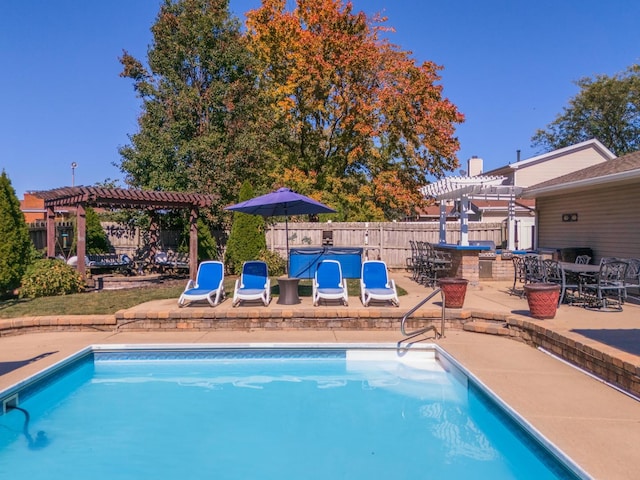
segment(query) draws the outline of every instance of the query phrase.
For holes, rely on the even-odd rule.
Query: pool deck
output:
[[[640,306],[626,303],[622,312],[604,313],[566,305],[561,306],[553,320],[535,320],[529,316],[526,300],[506,293],[509,285],[503,282],[483,282],[468,289],[464,308],[465,312],[491,312],[497,322],[471,324],[469,330],[447,329],[445,337],[435,341],[432,333],[407,340],[398,330],[381,329],[323,328],[283,328],[268,321],[288,316],[322,320],[326,316],[365,319],[370,322],[387,317],[397,318],[429,294],[432,290],[416,284],[402,274],[395,274],[395,278],[408,293],[400,298],[401,308],[379,306],[363,309],[358,298],[351,298],[349,307],[311,306],[309,298],[303,298],[300,305],[280,306],[274,299],[268,307],[243,306],[232,309],[230,298],[214,309],[206,306],[177,308],[175,300],[150,302],[119,313],[120,318],[144,322],[146,318],[167,321],[176,327],[162,331],[137,331],[116,329],[112,316],[84,320],[84,331],[45,331],[0,337],[0,389],[6,388],[91,344],[178,343],[393,343],[436,343],[447,351],[575,461],[594,478],[611,479],[640,478],[637,448],[640,443],[640,402],[583,372],[510,335],[502,324],[535,326],[551,332],[553,337],[579,346],[585,351],[602,356],[636,374],[640,365]],[[244,325],[240,329],[228,328],[190,329],[189,320],[211,315]],[[35,323],[64,326],[78,323],[78,319],[54,317],[45,320],[27,319],[0,321],[23,325]],[[264,328],[247,328],[246,319],[257,315],[265,320]],[[437,313],[437,298],[432,307]]]

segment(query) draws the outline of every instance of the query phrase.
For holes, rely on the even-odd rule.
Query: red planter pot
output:
[[[531,316],[537,319],[553,319],[556,313],[559,297],[560,285],[556,284],[542,283],[537,284],[529,284],[524,286],[524,288],[528,303]]]
[[[462,308],[464,303],[468,281],[467,279],[461,278],[445,277],[438,280],[438,285],[444,293],[445,308]]]

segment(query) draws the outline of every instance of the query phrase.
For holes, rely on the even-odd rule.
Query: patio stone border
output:
[[[188,308],[165,311],[152,311],[122,310],[113,315],[80,315],[27,317],[12,319],[0,319],[0,337],[30,333],[58,331],[164,331],[253,330],[257,329],[276,330],[371,330],[400,331],[401,320],[405,313],[404,309],[388,308],[352,308],[336,307],[308,308],[300,306],[268,309],[248,307],[233,309]],[[472,332],[505,336],[545,350],[635,396],[640,397],[640,367],[614,355],[567,337],[547,328],[541,324],[516,315],[464,309],[447,309],[445,320],[445,336],[447,330],[464,330]],[[419,309],[406,324],[406,330],[411,331],[430,325],[440,328],[441,312],[439,308]]]

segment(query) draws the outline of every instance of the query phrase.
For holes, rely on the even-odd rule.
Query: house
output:
[[[24,215],[26,224],[46,221],[46,210],[44,206],[44,200],[32,192],[26,192],[22,200],[20,200],[20,208]],[[65,209],[57,208],[55,211],[56,221],[70,221],[75,214],[75,210],[71,209]]]
[[[502,178],[502,184],[525,188],[594,165],[600,164],[614,159],[615,155],[596,139],[592,139],[574,145],[549,152],[538,156],[508,164],[486,172],[483,169],[483,160],[475,156],[468,160],[468,169],[464,174],[470,177]],[[535,199],[518,199],[513,204],[513,224],[515,249],[531,249],[537,247],[536,240]],[[505,196],[480,195],[470,198],[469,208],[467,212],[469,222],[500,223],[506,224],[508,220],[510,199]],[[439,220],[439,207],[431,206],[419,213],[417,221]],[[459,215],[460,203],[456,202],[447,207],[447,220],[457,219]]]
[[[593,261],[597,262],[603,257],[613,256],[627,258],[640,257],[640,164],[640,151],[623,156],[542,182],[525,189],[522,196],[536,200],[537,241],[540,248],[556,250],[569,247],[580,248],[591,248],[594,254]]]

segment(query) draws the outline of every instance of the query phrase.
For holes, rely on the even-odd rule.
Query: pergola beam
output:
[[[217,198],[211,195],[179,192],[167,192],[79,186],[80,187],[65,187],[48,191],[34,192],[34,195],[44,200],[44,206],[47,212],[47,254],[51,257],[55,256],[55,207],[75,207],[77,216],[77,242],[78,272],[86,279],[86,266],[85,262],[86,244],[86,207],[129,209],[143,209],[153,211],[161,210],[188,209],[190,213],[189,221],[190,225],[190,262],[190,278],[195,280],[198,263],[197,221],[199,209],[211,206]],[[158,225],[153,225],[154,230]]]

